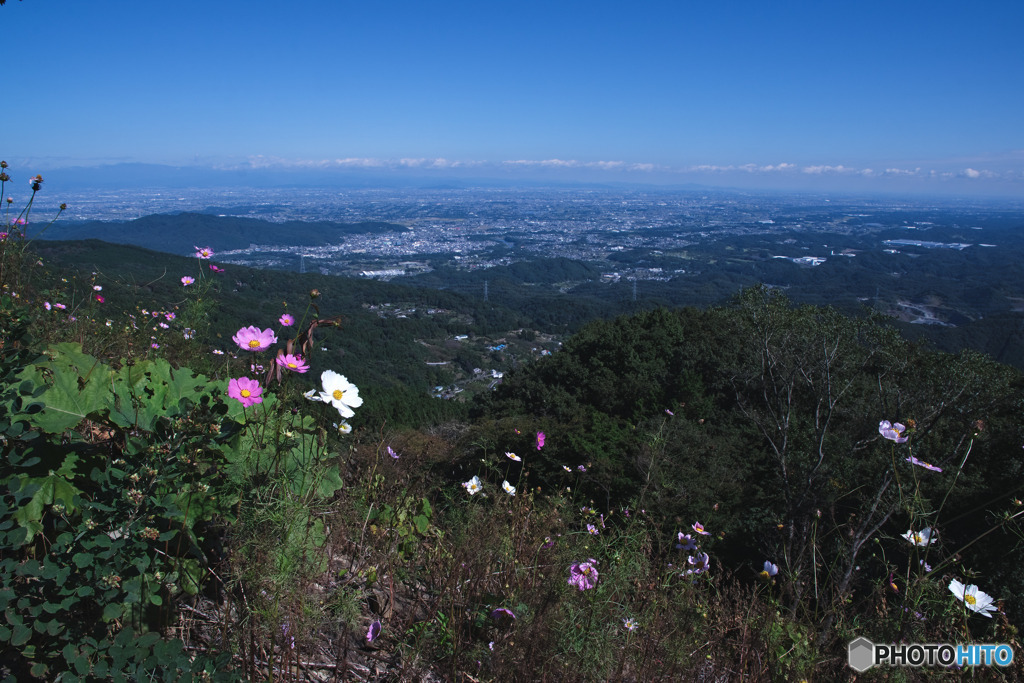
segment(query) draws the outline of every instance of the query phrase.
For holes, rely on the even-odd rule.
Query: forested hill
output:
[[[98,239],[117,244],[128,244],[171,253],[182,254],[191,253],[195,245],[206,245],[214,241],[220,251],[246,248],[253,244],[286,244],[306,246],[316,246],[342,241],[346,235],[405,231],[404,227],[398,224],[376,221],[352,223],[291,221],[276,223],[256,219],[195,213],[150,215],[124,222],[93,221],[75,224],[55,224],[42,237],[52,240]]]

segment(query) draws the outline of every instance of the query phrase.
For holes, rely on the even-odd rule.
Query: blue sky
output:
[[[1015,194],[1024,189],[1024,5],[1018,2],[690,2],[555,1],[391,2],[221,0],[166,3],[132,0],[10,0],[1,10],[7,115],[0,155],[27,174],[63,167],[135,162],[232,168],[315,168],[460,177],[524,177],[765,187]]]

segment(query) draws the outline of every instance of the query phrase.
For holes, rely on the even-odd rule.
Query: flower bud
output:
[[[320,293],[318,289],[312,289],[309,294],[311,299],[315,299],[320,297]]]

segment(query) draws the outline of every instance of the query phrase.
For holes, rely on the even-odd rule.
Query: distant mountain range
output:
[[[246,249],[251,244],[282,244],[306,246],[324,245],[343,241],[346,235],[406,231],[404,225],[375,221],[352,223],[290,221],[277,223],[251,218],[228,217],[196,213],[150,215],[124,222],[93,221],[67,225],[55,224],[43,234],[43,239],[60,240],[99,239],[110,243],[133,245],[166,252],[185,255],[192,254],[194,246],[216,245],[217,250]]]

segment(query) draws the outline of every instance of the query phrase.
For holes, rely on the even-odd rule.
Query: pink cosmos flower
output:
[[[679,543],[677,543],[676,548],[685,551],[689,551],[696,550],[697,548],[695,541],[690,534],[685,534],[679,531],[677,535]]]
[[[942,468],[933,465],[924,461],[922,461],[911,455],[911,456],[905,459],[906,461],[929,470],[939,472],[943,472]]]
[[[102,291],[103,287],[99,285],[94,285],[93,288],[94,291]]]
[[[229,380],[228,395],[240,401],[244,407],[249,407],[257,403],[261,403],[263,400],[261,395],[263,391],[257,380],[253,380],[247,377],[236,378]]]
[[[905,443],[909,438],[901,435],[905,432],[906,428],[902,423],[891,423],[886,420],[879,422],[879,432],[883,437],[896,443]]]
[[[169,329],[169,325],[167,323],[161,322],[160,321],[159,326],[160,328],[165,329]]]
[[[597,561],[590,558],[587,562],[573,563],[570,568],[570,577],[568,581],[569,585],[577,587],[580,591],[591,589],[595,587],[599,577],[596,567]]]
[[[96,294],[95,296],[95,300],[100,303],[104,303],[105,302],[105,298],[101,295],[100,294]]]
[[[279,322],[282,326],[289,327],[294,325],[295,321],[293,316],[287,313],[285,313],[279,318]]]
[[[166,312],[165,315],[166,320],[170,321],[176,319],[176,314],[172,312]]]
[[[245,328],[241,328],[232,338],[241,349],[249,351],[262,351],[278,341],[271,328],[260,331],[257,327],[250,326]]]
[[[183,276],[181,279],[183,286],[188,286],[194,283],[195,281],[194,277],[188,276]]]
[[[224,269],[213,264],[209,264],[209,269],[214,272],[216,273],[220,273],[224,272]]]
[[[536,437],[536,446],[537,450],[541,450],[545,443],[545,436],[544,432],[537,432]]]
[[[692,574],[697,575],[706,572],[709,568],[710,560],[707,553],[700,553],[695,556],[690,557],[686,560],[693,568],[686,571],[687,574]]]
[[[197,246],[193,248],[197,249],[196,250],[195,256],[200,259],[206,260],[211,258],[213,254],[213,250],[208,247],[201,248]]]
[[[9,232],[0,232],[0,241],[6,240],[9,236]]]
[[[154,342],[151,343],[151,347],[152,349],[156,349],[160,348],[160,345],[158,343]]]
[[[298,373],[305,373],[309,370],[309,366],[305,362],[301,356],[290,354],[276,356],[276,363],[282,367]]]
[[[705,529],[703,525],[698,521],[691,526],[698,534],[703,535],[711,535]]]
[[[66,305],[65,305],[61,303],[53,303],[54,307],[58,308],[63,310],[66,309]]]
[[[48,311],[50,311],[52,308],[50,302],[46,301],[48,302],[44,302],[44,308]]]
[[[587,524],[587,530],[589,534],[594,535],[599,535],[600,531],[597,529],[595,525],[591,524]]]

